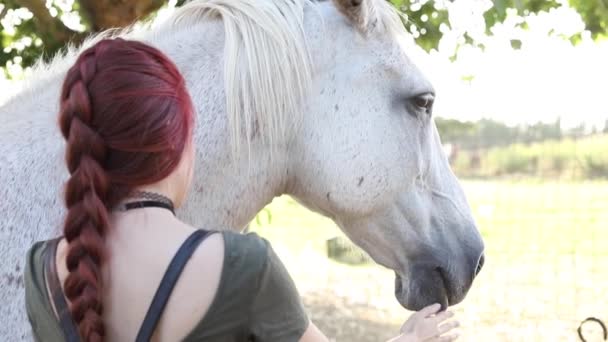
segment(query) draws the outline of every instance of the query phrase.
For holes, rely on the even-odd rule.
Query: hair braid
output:
[[[66,149],[66,160],[70,176],[65,189],[65,203],[68,210],[64,226],[64,235],[68,243],[68,249],[66,261],[69,274],[64,283],[65,294],[71,303],[70,309],[73,318],[78,326],[81,337],[86,341],[104,341],[104,333],[101,266],[105,258],[104,238],[108,225],[107,195],[110,187],[109,177],[102,166],[106,157],[106,148],[104,140],[92,125],[93,111],[87,88],[88,84],[93,78],[96,72],[96,49],[91,49],[81,56],[76,64],[68,73],[61,95],[60,124],[61,131],[67,142]]]
[[[101,41],[83,52],[68,72],[64,81],[60,101],[59,127],[66,142],[66,163],[70,176],[65,189],[65,203],[67,211],[63,232],[68,244],[66,262],[69,273],[64,282],[64,292],[70,303],[70,310],[83,341],[102,342],[106,334],[103,318],[103,279],[101,269],[108,258],[104,240],[109,227],[109,209],[121,201],[136,187],[160,181],[170,175],[178,166],[191,132],[194,110],[183,79],[177,68],[162,52],[141,42],[113,39]]]

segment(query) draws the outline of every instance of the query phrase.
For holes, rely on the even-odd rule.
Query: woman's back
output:
[[[226,231],[212,234],[199,245],[183,270],[170,296],[154,334],[153,341],[297,341],[307,329],[309,322],[292,281],[268,243],[254,234],[240,234]],[[151,208],[113,215],[113,232],[107,235],[107,244],[111,257],[102,272],[106,286],[103,303],[106,341],[134,341],[155,293],[171,260],[183,242],[196,230],[172,217],[169,211]],[[46,341],[56,341],[51,336],[62,336],[61,326],[45,306],[52,301],[47,289],[36,288],[34,278],[43,277],[44,256],[36,252],[47,244],[37,244],[30,253],[32,259],[26,272],[26,286],[28,314],[33,322],[34,335]],[[67,274],[65,266],[66,243],[63,239],[58,245],[55,262],[59,280],[62,285]]]
[[[60,96],[59,127],[66,142],[66,165],[70,176],[65,185],[65,216],[62,238],[36,243],[28,253],[28,266],[25,274],[27,311],[36,337],[45,341],[76,341],[97,342],[108,341],[187,340],[245,341],[251,338],[262,341],[293,341],[302,336],[309,323],[293,283],[267,243],[256,236],[233,233],[209,234],[179,221],[174,215],[174,209],[182,204],[190,187],[194,162],[193,132],[194,110],[183,78],[173,63],[157,49],[140,42],[116,39],[101,41],[82,52],[66,75]]]
[[[103,270],[105,288],[104,295],[104,319],[106,323],[106,340],[111,341],[134,341],[159,284],[171,260],[181,245],[195,229],[177,220],[169,211],[158,208],[147,208],[116,214],[112,229],[106,238],[108,251],[111,256]],[[213,234],[200,244],[186,265],[173,290],[156,329],[155,337],[159,341],[171,341],[180,340],[199,323],[211,304],[218,287],[221,273],[224,250],[222,234]],[[65,243],[58,245],[57,263],[60,282],[64,283],[67,273],[65,266]]]

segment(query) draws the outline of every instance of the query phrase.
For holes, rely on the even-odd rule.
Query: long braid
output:
[[[63,85],[60,101],[59,125],[66,142],[66,162],[70,176],[65,189],[65,203],[67,211],[63,232],[68,244],[66,262],[69,273],[64,282],[64,292],[70,303],[71,316],[78,326],[82,341],[101,342],[106,335],[103,313],[103,286],[102,267],[108,259],[105,240],[109,227],[109,210],[125,198],[131,191],[139,186],[156,183],[170,175],[178,166],[191,132],[194,110],[183,79],[174,64],[158,50],[140,42],[115,39],[101,41],[83,52],[68,72]]]
[[[62,92],[59,122],[62,134],[66,140],[66,160],[70,176],[65,188],[65,203],[68,211],[64,225],[64,235],[68,243],[66,262],[69,273],[64,283],[65,294],[69,301],[71,314],[78,327],[82,340],[95,342],[103,341],[105,335],[103,318],[102,281],[101,268],[106,256],[104,237],[108,228],[108,217],[107,198],[110,187],[109,177],[103,166],[107,151],[104,140],[92,126],[93,112],[87,86],[96,73],[96,60],[95,51],[103,46],[97,46],[81,56],[74,67],[69,70]]]

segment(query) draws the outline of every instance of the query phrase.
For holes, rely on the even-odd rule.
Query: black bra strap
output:
[[[79,334],[70,313],[69,308],[65,299],[56,269],[56,259],[55,259],[57,247],[61,238],[57,238],[49,242],[49,245],[45,252],[45,257],[44,277],[54,304],[54,305],[66,342],[80,342]]]
[[[149,342],[158,323],[173,289],[183,269],[191,256],[201,242],[213,232],[202,230],[197,230],[189,236],[181,246],[170,263],[157,290],[136,338],[136,342]]]

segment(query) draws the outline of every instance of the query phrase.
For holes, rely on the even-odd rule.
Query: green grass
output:
[[[516,257],[521,253],[532,252],[549,257],[559,255],[608,255],[608,249],[597,240],[601,237],[605,238],[608,225],[608,182],[598,182],[576,183],[569,182],[555,183],[465,181],[465,188],[474,213],[485,241],[495,250],[510,256]]]
[[[463,340],[520,341],[574,341],[577,323],[588,316],[596,316],[607,321],[605,306],[608,301],[608,181],[572,182],[509,181],[489,181],[469,180],[462,183],[486,245],[486,265],[463,303],[455,309],[461,321]],[[270,240],[295,280],[315,321],[338,341],[374,341],[393,336],[405,315],[393,298],[393,273],[376,265],[354,266],[339,264],[326,258],[325,240],[342,234],[330,220],[306,210],[289,197],[280,197],[268,206],[272,220],[264,213],[250,228]],[[365,339],[351,336],[349,332],[373,334],[373,338]],[[341,307],[338,318],[328,308]],[[347,328],[341,325],[343,321],[350,322]]]

